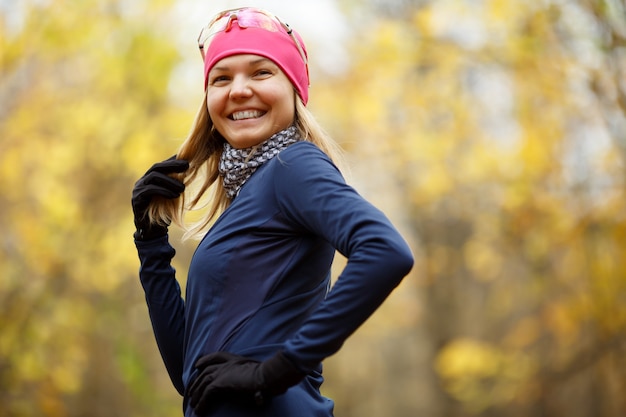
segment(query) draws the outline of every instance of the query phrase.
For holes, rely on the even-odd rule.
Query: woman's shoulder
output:
[[[277,158],[279,167],[278,169],[305,169],[312,167],[326,166],[328,168],[336,169],[330,158],[314,143],[306,141],[300,141],[291,145],[278,154]]]
[[[279,189],[304,189],[311,190],[322,185],[324,183],[335,183],[333,184],[346,183],[340,171],[328,156],[318,146],[310,142],[302,141],[291,145],[278,154],[275,158],[276,160],[273,165],[273,177],[275,186]]]
[[[315,154],[323,157],[327,157],[325,153],[315,144],[311,142],[302,140],[295,143],[289,146],[279,154],[282,156],[292,158],[300,158],[304,155],[310,156]]]

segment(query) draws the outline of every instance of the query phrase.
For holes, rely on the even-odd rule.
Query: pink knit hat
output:
[[[286,30],[275,31],[267,30],[257,27],[240,27],[235,18],[226,30],[219,32],[212,36],[208,43],[208,48],[205,52],[204,71],[205,89],[208,82],[208,74],[213,66],[223,58],[240,54],[255,54],[269,59],[279,66],[294,86],[302,101],[306,105],[308,101],[309,76],[307,64],[304,60],[294,39]],[[306,58],[307,54],[304,44],[300,35],[293,31],[293,36],[297,37],[301,48]]]

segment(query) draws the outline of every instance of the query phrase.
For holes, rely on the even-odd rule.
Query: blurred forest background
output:
[[[385,304],[326,364],[325,392],[336,400],[337,417],[526,417],[616,417],[626,415],[626,12],[624,0],[387,0],[292,2],[250,2],[272,10],[302,32],[309,47],[312,74],[311,109],[348,152],[353,185],[389,215],[409,239],[417,258],[416,268]],[[132,240],[130,193],[134,182],[152,163],[171,156],[185,136],[201,99],[202,70],[194,38],[213,12],[241,3],[161,0],[0,0],[0,415],[10,417],[182,416],[180,399],[172,387],[157,352],[137,275],[138,262]],[[178,230],[173,230],[178,276],[183,285],[193,244],[180,244]],[[316,4],[336,11],[311,12]]]

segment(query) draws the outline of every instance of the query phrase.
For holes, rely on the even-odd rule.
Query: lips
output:
[[[266,113],[265,112],[257,110],[244,110],[246,111],[242,111],[234,112],[229,118],[236,121],[248,119],[253,119],[258,118],[264,115]]]

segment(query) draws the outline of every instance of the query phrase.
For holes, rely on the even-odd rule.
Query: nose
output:
[[[249,81],[250,81],[248,77],[241,75],[237,75],[239,76],[235,76],[231,84],[230,98],[234,99],[251,97],[252,91],[250,87]]]

